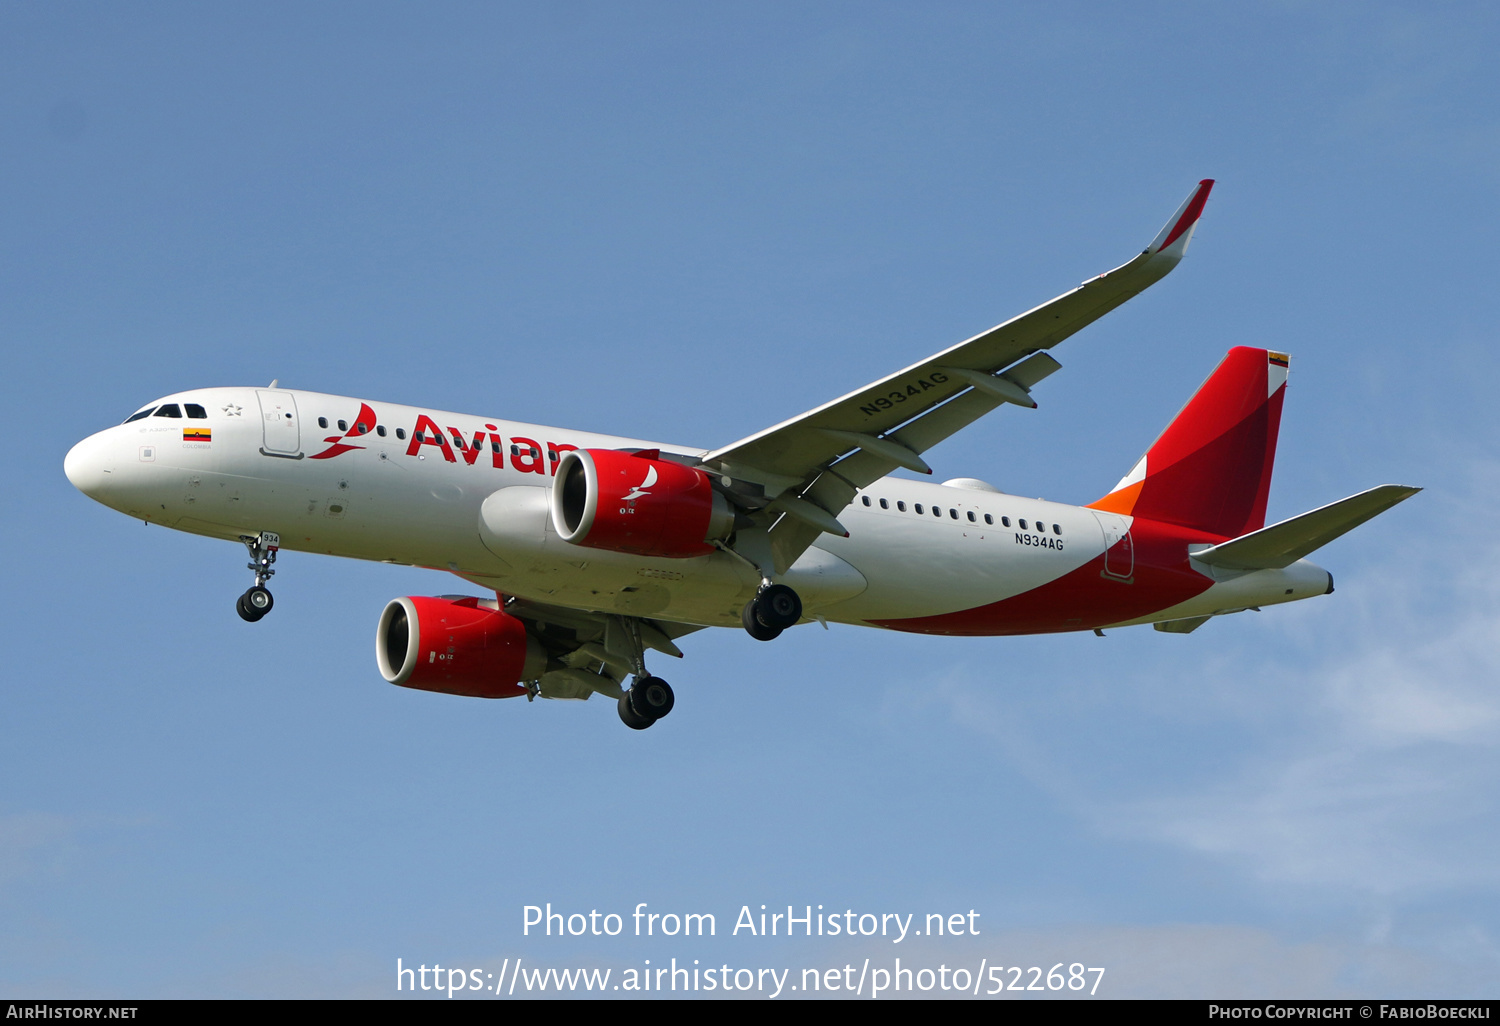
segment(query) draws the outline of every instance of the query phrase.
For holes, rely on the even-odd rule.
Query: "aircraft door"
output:
[[[1115,514],[1094,512],[1102,532],[1104,548],[1104,562],[1103,575],[1112,579],[1127,582],[1132,578],[1134,561],[1133,542],[1129,529],[1129,523],[1126,518]]]
[[[297,458],[301,457],[300,434],[295,399],[292,393],[283,391],[257,390],[263,425],[263,439],[262,454]]]

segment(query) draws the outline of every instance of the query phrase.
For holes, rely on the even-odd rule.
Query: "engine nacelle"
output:
[[[413,597],[393,599],[383,611],[377,631],[377,661],[383,677],[390,683],[416,689],[474,697],[493,698],[516,697],[528,693],[518,682],[537,678],[546,670],[546,652],[528,633],[523,622],[498,608],[498,603],[475,598]]]
[[[612,450],[588,449],[563,452],[551,492],[551,518],[560,538],[577,545],[648,556],[679,558],[699,556],[715,551],[712,542],[728,538],[735,526],[734,512],[723,496],[714,490],[708,474],[702,470],[655,458],[656,452],[635,454]]]

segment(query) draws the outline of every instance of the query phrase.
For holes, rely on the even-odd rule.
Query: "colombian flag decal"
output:
[[[184,429],[182,436],[184,442],[211,442],[211,429]]]
[[[1289,357],[1285,354],[1274,352],[1268,352],[1269,362],[1278,366],[1285,367],[1289,367]]]

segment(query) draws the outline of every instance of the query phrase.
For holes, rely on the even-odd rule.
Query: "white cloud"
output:
[[[1380,996],[1484,995],[1491,992],[1497,962],[1492,951],[1484,959],[1450,960],[1387,942],[1323,940],[1290,943],[1268,930],[1246,926],[1171,924],[1135,926],[1081,925],[1002,931],[964,945],[930,947],[902,961],[908,967],[976,968],[983,952],[1002,960],[1004,982],[1039,983],[1033,965],[1045,974],[1060,962],[1065,975],[1074,963],[1105,968],[1095,997],[1120,998],[1278,999]],[[826,959],[830,964],[851,961],[856,967],[867,954],[873,966],[889,966],[894,956],[887,945],[871,949],[852,947]],[[1078,997],[1075,991],[1023,991],[1003,993],[1004,999]],[[960,997],[934,990],[916,997]],[[1010,969],[1012,962],[1024,970],[1018,975]],[[1085,977],[1091,987],[1096,975],[1088,972]]]
[[[1180,844],[1192,850],[1235,860],[1254,878],[1269,884],[1297,884],[1386,895],[1497,884],[1500,874],[1493,856],[1493,801],[1486,795],[1500,779],[1495,758],[1476,760],[1441,751],[1393,752],[1368,749],[1311,751],[1285,760],[1264,759],[1251,766],[1239,778],[1196,793],[1172,795],[1135,802],[1108,818],[1113,829]]]
[[[57,814],[37,812],[26,812],[0,816],[0,886],[23,878],[54,863],[61,851],[70,844],[80,826],[75,819]]]
[[[957,673],[931,691],[959,723],[998,739],[1014,768],[1107,835],[1162,842],[1235,865],[1260,885],[1309,886],[1348,901],[1494,889],[1500,879],[1500,636],[1500,536],[1489,527],[1500,490],[1500,467],[1479,466],[1464,498],[1427,493],[1424,523],[1436,541],[1414,541],[1386,530],[1388,563],[1341,577],[1335,599],[1207,625],[1178,649],[1135,646],[1131,652],[1162,652],[1147,665],[1109,664],[1110,680],[1096,683],[1067,713],[1096,718],[1115,716],[1141,736],[1191,727],[1199,735],[1225,738],[1215,760],[1194,760],[1185,742],[1180,760],[1194,771],[1167,776],[1106,766],[1095,751],[1077,748],[1056,721],[1061,714],[1033,699],[1025,710],[999,701],[993,689]],[[1366,545],[1380,545],[1382,531],[1367,529]],[[1120,694],[1134,697],[1136,708],[1118,705]]]
[[[30,811],[0,815],[0,888],[41,874],[54,876],[65,872],[71,859],[87,847],[89,834],[107,829],[136,828],[147,823],[144,819],[113,815],[79,814],[71,815],[49,812]]]
[[[1404,545],[1392,552],[1400,562],[1347,583],[1358,601],[1330,606],[1319,619],[1317,637],[1307,637],[1280,658],[1244,664],[1235,686],[1260,689],[1282,727],[1260,738],[1235,775],[1199,789],[1165,793],[1135,802],[1112,823],[1206,852],[1239,859],[1257,879],[1351,889],[1382,895],[1500,884],[1500,865],[1494,857],[1500,775],[1500,544],[1474,528],[1488,518],[1465,518],[1462,506],[1494,508],[1487,502],[1457,503],[1442,536],[1446,546]]]

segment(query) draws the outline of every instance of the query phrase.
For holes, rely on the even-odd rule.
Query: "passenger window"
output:
[[[1053,532],[1056,535],[1061,535],[1060,525],[1054,523],[1052,526]]]
[[[378,425],[376,428],[376,433],[381,437],[386,437],[387,433],[386,427],[382,425]]]
[[[154,411],[156,407],[152,406],[140,411],[127,418],[123,423],[130,423],[150,416]]]
[[[357,432],[360,434],[367,434],[370,427],[362,422],[357,422],[356,425]]]
[[[1024,530],[1028,527],[1026,519],[1019,519],[1018,522],[1020,529]]]
[[[156,411],[155,416],[180,419],[182,416],[180,408],[177,404],[167,404],[162,406]]]
[[[897,505],[898,511],[905,512],[906,510],[906,505],[904,501],[898,500]]]
[[[862,501],[863,505],[867,507],[871,506],[871,499],[867,496],[862,496]]]
[[[453,432],[452,435],[453,442],[455,447],[464,452],[468,448],[462,435],[457,432]]]
[[[328,422],[326,417],[318,417],[318,426],[322,429],[326,429],[328,426]]]
[[[1045,533],[1046,529],[1045,525],[1039,521],[1034,524],[1034,530],[1041,533]]]
[[[992,526],[994,522],[992,515],[988,514],[984,514],[984,519],[985,523]]]
[[[887,500],[885,498],[881,498],[879,501],[880,508],[885,509],[889,509],[889,505]]]
[[[972,511],[967,511],[967,519],[971,522],[977,522],[976,514]]]
[[[958,520],[958,514],[956,509],[950,508],[949,510],[950,518],[954,520]]]
[[[935,517],[941,517],[942,513],[941,508],[934,506],[932,508],[932,512]]]
[[[548,450],[547,453],[549,461],[555,462],[559,461],[560,457],[559,453],[554,450]]]
[[[425,442],[425,433],[421,431],[416,431],[414,434],[414,441],[419,442]]]
[[[923,505],[919,503],[914,504],[914,509],[915,513],[920,514],[924,513]]]
[[[1002,516],[1001,521],[1003,526],[1007,528],[1011,526],[1011,522],[1009,516]]]
[[[207,419],[207,414],[203,406],[189,403],[191,404],[183,404],[187,415],[189,419]]]
[[[405,433],[404,428],[399,428],[399,426],[396,430],[396,438],[404,440],[405,438]]]
[[[348,432],[348,426],[346,420],[341,419],[337,422],[338,428],[341,432]]]

